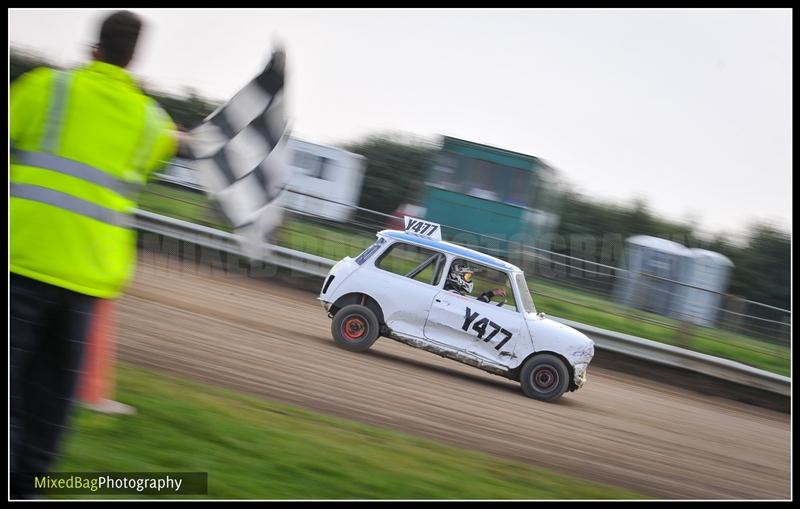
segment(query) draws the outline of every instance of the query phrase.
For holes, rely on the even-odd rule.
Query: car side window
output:
[[[428,284],[438,285],[445,262],[444,255],[428,249],[413,245],[398,242],[389,247],[380,257],[375,264],[378,268]]]
[[[490,296],[489,304],[496,305],[506,300],[501,307],[513,310],[518,310],[514,296],[512,286],[509,278],[506,272],[495,269],[463,259],[455,259],[451,265],[451,267],[457,264],[468,267],[472,271],[471,276],[473,286],[470,296],[477,299],[483,294],[495,290],[502,289],[505,293],[505,297],[499,296]]]

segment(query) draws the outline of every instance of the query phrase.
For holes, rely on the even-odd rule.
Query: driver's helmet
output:
[[[464,264],[456,261],[451,268],[447,278],[448,285],[461,293],[471,294],[473,287],[473,283],[472,279],[474,271]]]

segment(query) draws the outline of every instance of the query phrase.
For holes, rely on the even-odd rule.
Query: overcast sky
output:
[[[166,10],[136,9],[148,22],[132,72],[155,88],[178,92],[188,86],[213,99],[227,99],[263,67],[277,39],[287,48],[289,105],[295,136],[321,143],[335,143],[389,128],[431,138],[444,134],[541,157],[559,170],[564,178],[586,196],[607,201],[628,202],[637,197],[645,199],[655,213],[671,219],[696,222],[705,231],[739,232],[756,219],[791,229],[792,27],[791,10],[324,10]],[[61,65],[74,65],[85,59],[106,10],[9,10],[9,45],[35,49]]]

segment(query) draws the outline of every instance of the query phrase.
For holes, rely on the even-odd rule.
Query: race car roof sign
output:
[[[405,231],[408,233],[432,239],[441,241],[441,226],[438,224],[407,216],[405,216]]]

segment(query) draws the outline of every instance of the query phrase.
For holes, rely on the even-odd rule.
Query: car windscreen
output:
[[[380,236],[378,239],[355,259],[355,262],[360,265],[364,263],[368,259],[386,243],[386,239]]]
[[[514,274],[515,279],[520,295],[520,303],[524,311],[528,313],[534,313],[536,312],[531,294],[528,288],[526,280],[523,272],[518,272]]]

